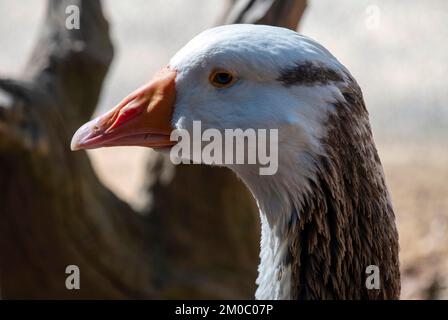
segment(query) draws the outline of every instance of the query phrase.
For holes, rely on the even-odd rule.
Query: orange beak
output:
[[[171,122],[176,93],[175,86],[176,71],[166,67],[159,71],[149,83],[138,89],[127,97],[114,108],[105,114],[94,119],[80,127],[73,136],[71,143],[71,150],[90,149],[114,146],[140,146],[156,148],[166,147],[174,145],[176,141],[170,141],[170,134],[172,130]]]

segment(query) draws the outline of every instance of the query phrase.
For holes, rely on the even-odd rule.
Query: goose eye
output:
[[[230,72],[223,70],[219,70],[211,73],[209,80],[212,85],[218,88],[222,88],[231,86],[235,81],[237,79]]]

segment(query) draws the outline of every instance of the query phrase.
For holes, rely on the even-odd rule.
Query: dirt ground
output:
[[[410,146],[380,145],[378,149],[382,160],[389,188],[391,192],[400,236],[400,255],[402,274],[402,299],[448,299],[448,150],[442,150],[440,146]],[[151,151],[141,148],[109,148],[90,152],[94,165],[102,180],[122,198],[137,207],[141,204],[140,189],[143,179],[145,158],[151,155]]]

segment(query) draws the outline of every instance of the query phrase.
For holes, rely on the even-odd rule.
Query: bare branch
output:
[[[288,28],[294,30],[298,29],[298,24],[302,17],[307,5],[307,0],[238,0],[230,2],[235,4],[229,9],[221,21],[222,24],[242,23],[248,23],[270,25],[278,26]]]

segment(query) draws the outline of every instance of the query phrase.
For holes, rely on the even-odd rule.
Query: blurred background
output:
[[[402,278],[402,298],[409,299],[448,298],[448,90],[446,78],[448,71],[448,2],[444,0],[430,0],[366,1],[344,0],[336,2],[329,0],[310,0],[300,23],[300,33],[315,39],[329,49],[351,72],[361,86],[370,116],[376,142],[392,195],[400,237]],[[103,10],[110,24],[110,31],[115,50],[114,60],[105,80],[96,112],[100,113],[112,107],[167,62],[171,56],[189,40],[201,31],[217,24],[224,10],[225,2],[218,0],[170,0],[134,1],[103,0]],[[18,1],[0,0],[0,12],[5,13],[0,20],[0,72],[2,76],[19,77],[37,40],[39,26],[45,15],[46,1],[24,0]],[[145,161],[154,156],[150,150],[135,148],[111,148],[90,151],[89,156],[101,181],[119,197],[138,209],[145,206],[147,200],[142,196],[145,180]]]

